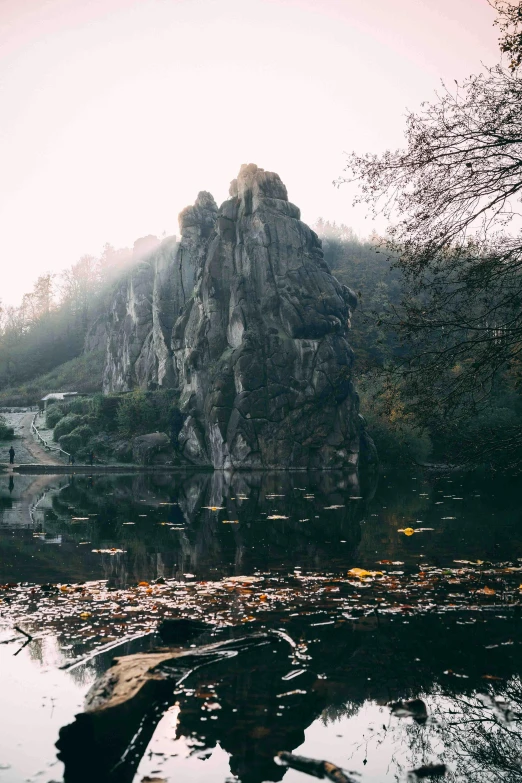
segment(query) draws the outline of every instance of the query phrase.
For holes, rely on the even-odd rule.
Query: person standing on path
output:
[[[10,464],[14,464],[15,451],[12,445],[11,446],[9,450],[9,460]]]

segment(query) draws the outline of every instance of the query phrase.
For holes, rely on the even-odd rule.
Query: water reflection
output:
[[[522,694],[519,672],[522,632],[520,619],[507,611],[507,615],[475,618],[460,613],[403,619],[369,618],[364,622],[315,627],[296,617],[284,629],[309,643],[310,663],[298,669],[285,649],[255,649],[231,661],[222,661],[197,672],[173,692],[167,685],[158,705],[149,704],[141,716],[142,733],[126,738],[131,750],[114,771],[113,736],[91,734],[88,724],[80,723],[76,735],[66,732],[59,745],[66,762],[65,781],[141,781],[144,776],[170,780],[208,780],[222,783],[232,775],[243,783],[308,780],[307,776],[276,765],[273,757],[281,750],[292,750],[316,758],[326,758],[340,766],[360,772],[363,783],[404,780],[410,770],[437,763],[447,765],[447,780],[463,783],[502,780],[511,783],[521,780]],[[412,698],[423,699],[429,717],[423,722],[393,715],[388,702]],[[91,753],[83,752],[87,740]]]
[[[502,482],[488,483],[479,478],[430,477],[402,474],[381,477],[378,486],[359,487],[355,475],[280,472],[251,474],[195,473],[185,475],[65,476],[16,477],[16,489],[0,492],[0,581],[68,582],[107,577],[116,585],[192,573],[203,579],[267,569],[286,572],[297,566],[311,571],[344,569],[355,565],[370,568],[382,557],[414,564],[426,556],[435,565],[447,565],[460,558],[500,561],[522,553],[522,530],[518,488]],[[434,530],[407,538],[397,531],[409,526],[430,528]],[[112,556],[91,550],[123,549],[124,555]]]
[[[386,616],[373,610],[355,620],[331,611],[338,594],[318,591],[313,613],[304,611],[297,588],[291,610],[274,603],[262,624],[282,628],[307,647],[308,662],[297,668],[283,650],[269,656],[261,650],[199,671],[174,693],[172,683],[160,705],[150,705],[149,731],[121,771],[121,781],[140,783],[144,777],[207,783],[279,781],[305,783],[310,777],[275,765],[274,755],[282,749],[329,760],[361,774],[361,783],[406,780],[408,771],[435,762],[449,765],[444,779],[457,783],[521,782],[522,687],[520,680],[521,615],[518,605],[484,607],[481,611],[448,606],[434,607],[421,616],[409,611]],[[294,590],[296,583],[288,574],[343,574],[351,567],[375,568],[378,560],[400,561],[405,572],[422,562],[446,568],[460,558],[498,562],[522,557],[522,531],[518,487],[471,477],[406,475],[382,476],[378,486],[359,487],[354,477],[330,473],[212,474],[167,475],[17,477],[0,489],[0,582],[66,583],[105,577],[114,586],[190,574],[201,580],[262,571]],[[70,724],[91,681],[110,665],[113,650],[70,672],[57,670],[74,653],[89,653],[89,629],[79,637],[78,622],[64,618],[64,631],[58,639],[50,616],[41,615],[41,635],[14,657],[23,640],[0,646],[0,682],[4,711],[0,736],[0,783],[61,780],[54,747],[60,727]],[[118,779],[103,766],[104,757],[85,742],[70,748],[67,781]],[[424,725],[392,715],[387,703],[416,697],[425,701],[429,718]],[[408,538],[397,531],[408,526],[434,529]],[[203,642],[246,630],[220,629]]]
[[[295,565],[312,568],[326,567],[357,545],[360,538],[360,521],[364,515],[368,500],[362,499],[356,475],[281,473],[239,474],[205,473],[176,476],[73,477],[49,485],[32,511],[33,524],[22,521],[20,508],[15,506],[11,515],[4,513],[3,525],[16,535],[2,537],[0,545],[11,553],[0,564],[0,581],[74,581],[96,577],[109,578],[116,584],[196,572],[203,578],[223,573],[244,572],[266,565],[276,568],[286,566],[290,553]],[[92,551],[113,548],[124,549],[125,557],[94,556]],[[50,542],[60,544],[59,548],[49,549]]]

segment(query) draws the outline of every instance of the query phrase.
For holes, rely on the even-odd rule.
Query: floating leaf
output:
[[[404,529],[399,529],[398,532],[401,532],[405,534],[406,536],[410,536],[414,534],[415,532],[414,528],[408,527]]]
[[[94,553],[99,553],[113,555],[123,553],[125,553],[125,550],[120,549],[116,548],[111,548],[109,549],[95,549],[91,551]]]
[[[378,571],[369,571],[365,569],[357,568],[352,568],[347,572],[349,576],[354,576],[360,578],[364,578],[378,576],[382,576],[384,572]]]

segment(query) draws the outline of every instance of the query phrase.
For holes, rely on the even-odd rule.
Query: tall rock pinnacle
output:
[[[218,210],[210,193],[200,193],[194,206],[180,213],[181,242],[158,264],[161,247],[148,262],[150,271],[138,269],[117,296],[113,310],[105,380],[106,391],[140,387],[171,386],[179,390],[182,425],[175,445],[181,459],[192,464],[217,468],[344,468],[357,466],[361,433],[357,396],[352,383],[353,353],[347,341],[351,311],[357,302],[353,293],[332,276],[323,258],[320,239],[300,218],[300,210],[288,200],[286,189],[279,176],[250,164],[242,166],[237,179],[230,184],[230,197]],[[136,298],[136,287],[141,280],[141,294]],[[171,336],[165,331],[173,323]]]

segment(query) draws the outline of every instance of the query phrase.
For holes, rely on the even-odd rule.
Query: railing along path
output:
[[[38,442],[42,444],[45,449],[52,452],[58,452],[64,455],[70,460],[71,455],[67,452],[58,446],[53,446],[48,443],[41,435],[36,425],[36,420],[39,414],[38,410],[34,416],[32,420],[31,427],[31,431],[36,438]]]

